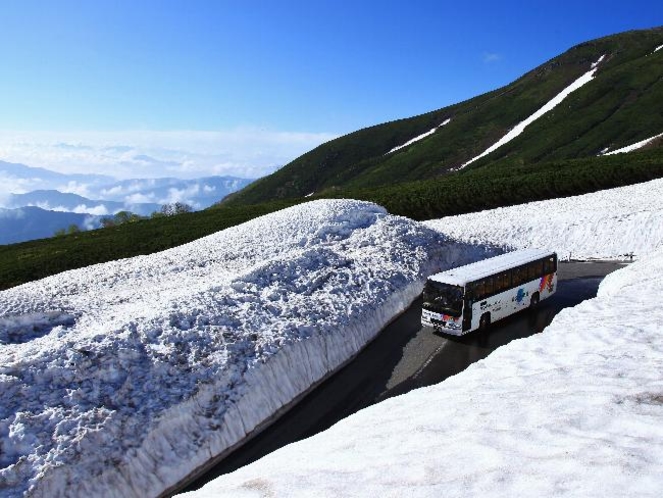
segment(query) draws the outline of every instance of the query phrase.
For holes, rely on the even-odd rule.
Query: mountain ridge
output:
[[[0,208],[0,244],[11,244],[52,237],[59,230],[64,230],[74,225],[80,230],[91,230],[99,227],[101,217],[89,214],[47,210],[34,206],[26,206],[13,209]]]
[[[146,216],[160,209],[161,204],[155,203],[128,203],[117,201],[96,199],[92,199],[73,193],[49,189],[40,189],[21,194],[10,194],[5,203],[5,208],[14,209],[30,206],[35,206],[46,210],[55,211],[93,214],[102,215],[112,214],[125,210],[139,215]]]
[[[374,187],[440,177],[481,153],[505,135],[510,129],[530,116],[590,69],[604,55],[592,81],[572,93],[557,107],[533,123],[517,138],[469,166],[475,168],[501,164],[512,165],[582,158],[597,154],[609,145],[612,150],[663,131],[663,115],[655,103],[663,100],[663,51],[654,50],[663,43],[663,27],[646,30],[630,31],[581,43],[524,74],[509,85],[450,106],[420,115],[371,126],[340,137],[306,153],[276,172],[229,196],[225,202],[232,204],[250,204],[277,199],[295,198],[331,190]],[[440,128],[428,136],[392,153],[389,151],[436,127]],[[446,126],[439,127],[447,118],[451,120]]]
[[[91,209],[90,214],[109,214],[122,210],[127,210],[140,215],[148,215],[159,209],[162,205],[177,202],[189,203],[194,209],[204,209],[231,193],[251,183],[254,179],[219,175],[188,179],[170,177],[117,179],[111,176],[92,174],[66,174],[43,168],[0,160],[0,207],[13,208],[34,205],[47,209],[66,210],[78,212],[75,208],[84,205]],[[106,206],[108,213],[99,212],[102,206]]]

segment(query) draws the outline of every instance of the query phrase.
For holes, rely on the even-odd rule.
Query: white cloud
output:
[[[104,216],[111,213],[105,205],[89,206],[82,204],[75,206],[73,209],[67,206],[57,205],[54,206],[47,202],[37,202],[35,203],[29,203],[25,206],[34,206],[44,210],[59,212],[71,212],[81,214],[88,214],[100,216]]]
[[[12,192],[12,185],[8,184],[4,179],[0,177],[0,208],[6,206],[9,200],[10,196]]]
[[[100,227],[100,223],[99,219],[93,216],[89,216],[84,219],[82,223],[84,229],[87,230],[91,230],[96,229]]]
[[[76,206],[73,210],[73,212],[78,213],[85,213],[100,216],[104,216],[110,214],[110,212],[106,206],[102,204],[97,206],[89,207],[84,204]]]
[[[317,133],[283,132],[248,127],[222,131],[151,131],[147,130],[112,132],[0,132],[0,160],[22,163],[31,166],[41,167],[62,173],[104,174],[118,178],[155,177],[173,176],[180,178],[192,178],[214,175],[229,175],[250,178],[262,176],[269,173],[322,143],[335,138],[333,134]],[[69,191],[81,192],[82,185],[74,185]]]
[[[57,188],[60,192],[64,192],[76,194],[80,196],[90,198],[91,194],[90,185],[74,181],[69,181],[66,185],[62,185]]]
[[[121,185],[116,185],[110,188],[105,188],[100,191],[101,195],[105,197],[115,197],[125,195],[132,191],[130,188],[126,188]]]
[[[168,188],[168,196],[165,198],[160,200],[159,203],[164,204],[169,204],[177,202],[181,202],[192,205],[195,208],[199,208],[198,204],[191,199],[200,193],[200,184],[195,184],[183,189],[173,188]]]
[[[151,203],[158,202],[152,193],[147,194],[143,193],[132,193],[134,194],[127,195],[124,200],[125,203],[128,204]]]
[[[6,200],[10,194],[19,194],[24,193],[43,187],[43,182],[39,179],[16,178],[11,176],[7,176],[0,174],[0,206]]]
[[[14,209],[4,209],[0,208],[0,218],[11,219],[22,219],[25,217],[25,213],[22,208]]]
[[[486,63],[493,63],[502,60],[502,55],[498,53],[490,52],[484,52],[483,57],[483,62]]]

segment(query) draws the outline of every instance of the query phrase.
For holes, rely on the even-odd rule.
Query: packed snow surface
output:
[[[639,257],[652,252],[663,245],[663,178],[654,181],[577,196],[535,202],[428,221],[426,225],[458,240],[470,243],[491,243],[513,249],[534,247],[555,250],[561,258],[585,259],[600,258],[605,259]]]
[[[426,275],[479,255],[447,243],[442,235],[406,218],[392,216],[372,203],[329,199],[296,206],[161,253],[102,264],[67,272],[0,293],[0,496],[155,496],[216,455],[246,437],[253,429],[352,356],[420,293]]]
[[[625,153],[633,151],[641,148],[658,138],[663,137],[663,133],[662,133],[649,138],[625,147],[609,152],[607,152],[603,155],[611,155],[621,153]]]
[[[503,137],[487,149],[482,153],[461,165],[458,170],[462,169],[481,158],[491,153],[500,147],[511,141],[521,134],[525,129],[528,126],[558,105],[571,93],[585,85],[593,79],[599,64],[605,56],[603,54],[598,60],[591,65],[591,69],[576,80],[558,94],[537,111],[515,126]]]
[[[435,386],[423,388],[367,408],[311,438],[283,448],[246,467],[216,479],[188,497],[333,497],[343,496],[436,498],[442,496],[616,496],[660,497],[663,484],[663,339],[660,328],[663,318],[660,297],[663,293],[663,249],[605,278],[596,297],[559,313],[544,333],[510,343],[460,373]]]
[[[442,123],[438,127],[433,128],[427,132],[416,137],[399,146],[393,148],[386,154],[389,154],[408,146],[429,136],[436,132],[440,128],[447,125],[452,120],[449,118]]]

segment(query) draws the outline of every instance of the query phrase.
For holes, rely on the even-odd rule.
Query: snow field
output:
[[[620,259],[629,258],[631,253],[638,258],[654,251],[663,245],[663,179],[577,196],[535,202],[428,221],[423,224],[454,239],[469,243],[488,243],[509,248],[543,248],[557,251],[560,258],[589,259]]]
[[[275,213],[164,252],[79,269],[0,292],[0,493],[4,496],[154,496],[169,488],[215,455],[245,438],[252,430],[351,357],[419,294],[427,274],[480,257],[485,250],[448,243],[442,235],[410,220],[389,215],[379,206],[359,201],[333,200],[312,202]]]
[[[663,343],[660,332],[663,315],[659,300],[663,292],[663,248],[608,276],[601,285],[597,297],[560,312],[542,334],[511,342],[457,375],[435,386],[419,389],[370,407],[342,421],[323,433],[283,448],[246,467],[216,479],[198,491],[181,495],[200,498],[281,496],[292,497],[383,496],[387,497],[490,496],[629,496],[658,497],[663,486]]]

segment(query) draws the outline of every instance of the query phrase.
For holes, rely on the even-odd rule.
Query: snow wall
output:
[[[661,331],[663,312],[659,299],[663,295],[663,248],[604,278],[597,297],[561,311],[541,334],[509,343],[444,382],[380,402],[343,420],[325,432],[280,449],[258,461],[215,480],[181,498],[259,497],[276,496],[292,498],[354,496],[380,496],[421,498],[483,496],[659,497],[663,488],[663,342]]]
[[[0,495],[5,496],[154,496],[169,488],[208,460],[245,438],[251,431],[362,348],[390,320],[407,307],[420,292],[427,274],[486,256],[484,248],[451,244],[440,234],[406,218],[390,216],[379,206],[359,201],[331,200],[312,202],[277,212],[165,252],[76,269],[0,293]]]

